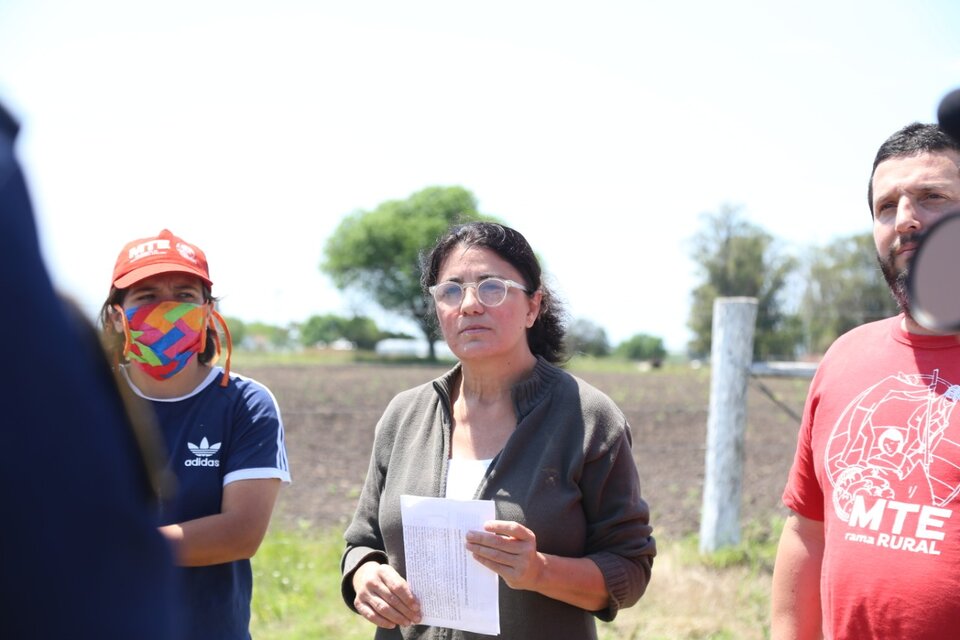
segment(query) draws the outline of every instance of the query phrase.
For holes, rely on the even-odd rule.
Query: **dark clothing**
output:
[[[6,369],[1,388],[3,411],[0,419],[5,455],[0,470],[4,524],[0,527],[0,638],[40,640],[130,638],[142,640],[167,640],[179,637],[172,558],[169,547],[157,531],[156,494],[139,445],[92,325],[67,308],[54,290],[42,259],[26,184],[12,149],[17,127],[0,106],[0,297],[5,305],[0,321],[0,360]]]
[[[149,401],[154,410],[170,457],[169,469],[176,478],[178,491],[161,505],[160,520],[162,525],[180,523],[221,513],[224,487],[235,481],[276,478],[285,483],[290,482],[280,410],[275,398],[267,388],[254,380],[232,372],[227,386],[218,385],[225,372],[219,367],[211,367],[205,380],[187,395],[173,398],[148,398],[131,385],[134,391]],[[239,559],[231,562],[200,566],[180,567],[178,571],[184,603],[185,631],[179,640],[249,640],[253,578],[251,560]]]

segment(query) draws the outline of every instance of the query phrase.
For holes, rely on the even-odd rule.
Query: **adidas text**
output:
[[[219,460],[206,458],[201,458],[197,458],[184,460],[184,466],[191,467],[219,467]]]

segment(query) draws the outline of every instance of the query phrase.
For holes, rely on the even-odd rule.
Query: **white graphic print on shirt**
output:
[[[938,546],[944,539],[943,525],[953,515],[952,502],[960,492],[960,416],[951,424],[952,415],[960,395],[960,386],[940,378],[938,369],[929,374],[900,374],[888,376],[856,397],[843,411],[828,440],[824,460],[826,474],[833,486],[832,501],[836,515],[850,528],[844,537],[849,541],[909,552],[941,555]]]
[[[221,446],[219,442],[211,445],[206,437],[203,437],[199,445],[188,442],[188,448],[195,458],[185,460],[184,466],[211,467],[219,467],[220,460],[211,458],[218,453]]]

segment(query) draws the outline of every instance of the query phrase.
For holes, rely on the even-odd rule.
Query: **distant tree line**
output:
[[[288,350],[302,347],[309,348],[335,346],[347,343],[353,348],[364,350],[373,350],[379,341],[392,338],[411,339],[410,335],[403,332],[386,331],[379,328],[373,319],[365,316],[356,316],[347,317],[334,314],[314,315],[302,323],[294,322],[282,327],[259,322],[247,322],[235,317],[226,318],[236,348],[251,350]]]
[[[612,356],[628,360],[651,362],[658,365],[666,358],[667,352],[662,338],[642,333],[636,334],[614,346],[610,344],[605,330],[597,324],[587,319],[579,318],[572,321],[567,328],[566,337],[566,347],[569,354],[602,357]]]
[[[691,257],[699,270],[700,282],[691,292],[688,326],[693,334],[685,355],[696,359],[710,356],[714,301],[719,297],[754,297],[759,301],[753,353],[757,360],[792,359],[803,354],[821,354],[837,336],[862,323],[897,313],[896,306],[878,269],[872,236],[869,232],[832,241],[827,247],[810,249],[805,256],[789,255],[781,242],[760,227],[745,219],[739,207],[723,204],[714,212],[703,213],[701,229],[691,238]],[[430,359],[434,359],[433,344],[441,337],[420,287],[421,253],[430,248],[452,223],[496,219],[478,212],[476,197],[461,186],[425,188],[404,200],[388,200],[371,211],[357,211],[346,216],[325,244],[320,269],[342,290],[357,290],[383,309],[415,322],[429,346]],[[381,330],[370,317],[326,314],[284,328],[229,319],[236,344],[258,348],[328,345],[345,340],[360,349],[372,349],[384,338],[411,336]],[[567,351],[573,355],[620,358],[658,363],[668,356],[662,339],[641,332],[612,347],[603,328],[586,318],[575,318],[567,328]]]
[[[834,240],[824,248],[811,248],[803,258],[787,255],[779,242],[763,229],[745,220],[739,208],[724,204],[717,212],[702,214],[703,225],[693,239],[692,257],[699,269],[703,281],[691,293],[691,308],[688,325],[694,335],[687,348],[690,357],[705,357],[710,354],[713,308],[715,298],[743,296],[758,298],[758,311],[753,356],[758,360],[789,359],[806,354],[821,354],[838,336],[860,324],[897,313],[897,307],[879,270],[872,234],[868,232]]]
[[[275,326],[260,322],[247,322],[235,317],[226,318],[236,348],[251,350],[286,350],[303,347],[307,348],[337,346],[345,342],[357,349],[374,350],[378,342],[387,339],[414,339],[409,334],[402,332],[386,331],[379,328],[373,319],[365,316],[346,317],[335,314],[313,315],[303,323],[295,322],[283,327]],[[661,338],[645,334],[637,334],[612,348],[604,328],[586,319],[576,319],[569,325],[567,335],[567,348],[571,354],[598,357],[614,356],[629,360],[659,362],[666,358],[667,352]]]

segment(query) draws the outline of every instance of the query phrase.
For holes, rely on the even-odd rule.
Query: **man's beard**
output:
[[[877,256],[881,270],[899,309],[908,316],[910,315],[909,297],[907,287],[909,272],[909,265],[898,271],[895,265],[896,256],[895,252],[898,246],[913,239],[902,235],[899,240],[889,251],[885,257]]]

